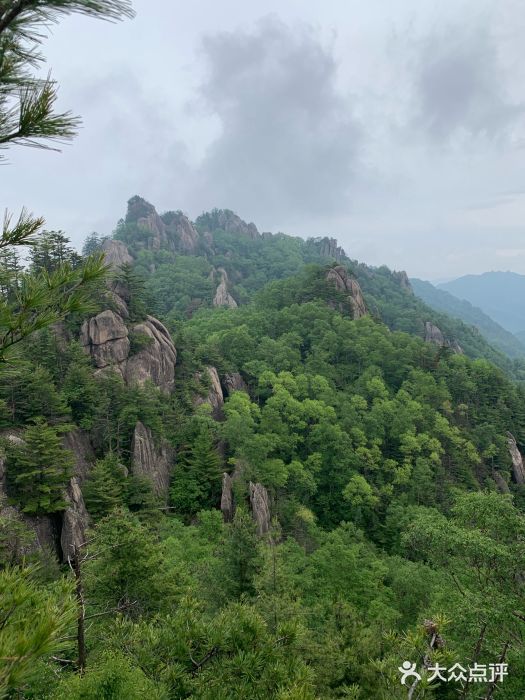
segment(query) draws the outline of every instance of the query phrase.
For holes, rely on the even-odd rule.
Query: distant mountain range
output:
[[[410,279],[411,285],[415,294],[429,306],[438,311],[443,312],[476,327],[479,331],[490,344],[511,358],[525,358],[525,330],[521,337],[512,333],[497,322],[481,309],[464,299],[460,299],[444,289],[445,285],[435,286],[428,282],[417,279]],[[447,284],[453,284],[470,278],[465,277]],[[506,273],[487,273],[488,275],[495,274],[508,274]]]
[[[449,282],[438,284],[437,288],[448,292],[459,299],[466,300],[483,311],[506,330],[523,338],[525,333],[525,275],[509,272],[489,272],[479,275],[468,275]]]

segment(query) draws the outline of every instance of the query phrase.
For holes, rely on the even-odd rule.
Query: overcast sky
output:
[[[16,211],[23,205],[46,217],[49,228],[64,229],[77,245],[91,230],[110,234],[133,194],[143,195],[161,211],[180,208],[193,218],[212,207],[230,208],[262,229],[304,236],[335,235],[350,256],[370,264],[408,270],[409,275],[433,280],[498,269],[525,273],[525,4],[522,0],[358,0],[265,0],[257,3],[238,0],[135,0],[136,18],[115,26],[74,16],[60,23],[43,50],[60,86],[60,108],[70,108],[84,118],[79,137],[59,154],[19,148],[10,149],[9,164],[0,167],[0,207]]]

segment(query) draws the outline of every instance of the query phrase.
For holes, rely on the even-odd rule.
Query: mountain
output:
[[[180,211],[158,214],[154,206],[137,195],[129,200],[126,216],[119,223],[113,237],[126,245],[134,261],[134,269],[144,278],[154,312],[169,325],[185,320],[198,310],[219,305],[236,306],[246,304],[268,283],[290,277],[307,265],[328,265],[341,262],[350,271],[362,290],[372,315],[386,324],[391,330],[408,332],[422,338],[429,336],[429,327],[439,328],[443,344],[459,348],[470,357],[487,359],[509,373],[522,377],[521,373],[499,349],[491,346],[477,329],[428,306],[414,295],[405,272],[393,272],[386,266],[374,268],[351,259],[333,238],[311,238],[307,240],[279,233],[259,232],[255,224],[245,222],[230,210],[215,210],[202,214],[193,223]]]
[[[468,301],[482,310],[504,328],[512,333],[517,333],[525,331],[525,309],[523,302],[525,295],[525,276],[512,272],[489,272],[479,275],[468,275],[443,284],[439,284],[438,288],[449,292],[457,297]]]
[[[510,669],[523,667],[522,621],[525,515],[525,388],[515,380],[521,365],[493,349],[477,330],[428,306],[414,294],[405,273],[358,264],[329,237],[307,240],[260,231],[226,209],[203,214],[194,223],[181,210],[158,214],[152,205],[135,196],[113,237],[90,236],[88,248],[102,251],[112,274],[93,290],[92,306],[19,343],[16,362],[0,370],[0,654],[16,672],[9,679],[17,697],[78,700],[91,698],[227,700],[323,700],[383,698],[404,700],[412,689],[401,685],[399,670],[407,659],[451,664],[476,654],[478,669],[506,660]],[[34,258],[52,281],[61,261],[79,262],[62,237],[53,237]],[[525,676],[519,672],[509,679],[507,698],[525,698]],[[495,686],[488,681],[467,685],[467,698],[491,696]],[[450,685],[436,691],[450,698]],[[418,696],[431,698],[423,684]]]
[[[460,299],[448,292],[438,288],[426,281],[413,278],[410,281],[415,294],[432,308],[445,313],[477,328],[486,340],[494,347],[511,358],[525,358],[525,346],[517,336],[506,330],[480,309],[474,306],[466,300]],[[525,344],[525,332],[522,338]]]

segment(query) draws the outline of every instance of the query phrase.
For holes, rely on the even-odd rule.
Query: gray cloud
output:
[[[125,211],[126,199],[138,192],[162,210],[181,208],[193,217],[214,206],[230,207],[265,230],[282,230],[293,235],[334,235],[352,256],[372,264],[406,268],[414,276],[437,278],[487,270],[498,260],[524,273],[523,236],[525,197],[522,193],[525,122],[523,113],[525,5],[522,0],[442,0],[401,0],[395,3],[350,3],[344,0],[288,2],[265,0],[264,12],[277,12],[280,19],[260,19],[260,3],[208,0],[183,4],[162,0],[134,0],[138,13],[136,20],[112,26],[74,16],[56,26],[44,49],[60,86],[60,107],[82,115],[85,123],[77,139],[60,154],[14,148],[9,154],[10,165],[0,167],[0,207],[17,212],[23,205],[46,217],[50,228],[63,228],[78,245],[91,229],[108,234]]]
[[[219,118],[222,132],[210,145],[199,170],[195,198],[203,205],[210,204],[238,208],[253,218],[271,213],[275,223],[294,216],[300,211],[302,215],[320,215],[342,209],[347,205],[349,189],[357,166],[363,135],[351,113],[351,106],[338,92],[336,86],[337,65],[330,49],[323,46],[313,28],[301,25],[290,28],[274,17],[259,20],[253,32],[224,32],[205,38],[202,49],[209,70],[200,91],[204,107]]]
[[[435,140],[442,141],[455,136],[485,136],[491,139],[505,135],[517,116],[523,113],[523,105],[513,101],[509,94],[506,74],[499,55],[497,43],[492,33],[490,25],[485,17],[483,21],[440,27],[419,42],[418,65],[415,70],[415,90],[418,113],[417,121]]]

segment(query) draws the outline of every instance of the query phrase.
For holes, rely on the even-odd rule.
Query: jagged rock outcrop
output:
[[[128,250],[127,246],[121,241],[115,239],[105,240],[102,246],[102,250],[104,254],[105,263],[115,270],[126,264],[133,264],[133,259]]]
[[[353,278],[343,266],[336,266],[328,270],[326,277],[327,281],[333,284],[338,292],[349,294],[347,297],[349,309],[354,320],[355,320],[367,315],[368,311],[365,303],[359,283]]]
[[[177,356],[176,350],[168,331],[162,323],[152,316],[147,316],[146,320],[132,327],[131,333],[149,338],[150,342],[137,353],[128,357],[123,373],[124,378],[128,384],[144,385],[148,380],[165,393],[169,393],[173,390],[175,377],[175,368]]]
[[[464,354],[464,351],[460,344],[456,341],[458,340],[453,339],[453,340],[449,342],[449,346],[452,351],[456,354],[460,354],[460,355]]]
[[[266,534],[270,528],[271,519],[268,493],[266,489],[262,484],[249,482],[249,492],[250,504],[253,517],[256,523],[257,533],[260,536]]]
[[[123,296],[123,291],[119,282],[111,283],[111,287],[105,294],[110,309],[120,316],[122,319],[127,321],[130,315],[128,306]]]
[[[335,238],[323,237],[316,237],[307,239],[307,245],[314,247],[320,256],[333,259],[337,261],[341,261],[347,257],[343,248],[339,246],[337,241]]]
[[[159,216],[154,206],[142,198],[137,196],[129,200],[126,218],[126,223],[135,223],[150,234],[143,245],[152,250],[166,249],[173,252],[192,253],[196,251],[199,241],[199,234],[190,220],[180,211],[171,211]]]
[[[521,484],[525,483],[525,468],[522,456],[517,445],[516,439],[512,433],[508,432],[507,435],[507,443],[512,462],[512,471],[514,480],[517,484]]]
[[[65,561],[72,550],[73,546],[80,546],[86,539],[86,533],[90,523],[81,488],[95,460],[95,455],[88,436],[85,432],[79,429],[75,429],[65,434],[62,440],[65,448],[72,452],[74,459],[74,473],[65,491],[64,498],[67,506],[63,514],[60,542],[63,557]]]
[[[192,222],[181,212],[170,211],[162,215],[161,219],[165,226],[165,238],[168,248],[185,253],[195,253],[197,249],[199,241],[199,235]]]
[[[125,219],[125,223],[135,223],[143,219],[148,218],[151,214],[156,213],[155,207],[140,196],[137,195],[128,200],[127,206],[127,211]]]
[[[228,373],[223,376],[222,383],[223,390],[226,395],[230,396],[233,391],[243,391],[248,393],[248,388],[245,382],[240,373],[236,372],[234,373]]]
[[[104,368],[108,366],[118,366],[127,359],[130,347],[127,328],[121,316],[109,309],[98,314],[94,317],[84,322],[81,329],[80,342],[86,352],[90,354],[98,368]]]
[[[173,390],[177,352],[168,331],[162,323],[153,317],[147,316],[145,320],[131,327],[129,331],[121,315],[111,310],[106,310],[84,322],[81,330],[80,341],[86,352],[90,354],[99,370],[111,367],[118,371],[128,384],[143,385],[148,380],[167,394]],[[130,354],[130,333],[132,338],[137,336],[149,340],[136,354]]]
[[[407,271],[394,271],[392,274],[393,276],[398,282],[401,288],[406,290],[413,294],[412,285],[411,287],[410,281],[406,272]]]
[[[257,535],[262,536],[269,532],[271,523],[270,500],[267,489],[260,483],[256,482],[249,482],[247,495],[252,516],[256,524]],[[232,475],[223,472],[221,500],[221,509],[224,522],[232,522],[235,512],[234,484],[241,479],[242,482],[243,466],[238,463]]]
[[[209,403],[212,409],[212,414],[215,419],[220,419],[222,416],[222,410],[224,403],[224,397],[218,373],[215,367],[207,367],[205,370],[208,376],[209,385],[209,390],[206,396],[197,395],[194,399],[194,406],[196,407],[205,403]],[[198,372],[195,377],[199,382],[203,377],[203,373]]]
[[[425,342],[430,343],[443,347],[447,344],[444,336],[442,332],[439,327],[428,321],[425,324]]]
[[[232,211],[227,209],[215,209],[198,217],[197,222],[207,233],[217,229],[232,233],[252,239],[257,239],[260,235],[257,228],[254,223],[247,223],[244,221]]]
[[[75,428],[63,436],[62,440],[64,447],[72,452],[74,457],[74,476],[78,479],[80,486],[85,481],[95,461],[95,455],[88,434],[79,428]]]
[[[222,479],[222,485],[221,502],[220,506],[223,516],[224,522],[231,522],[233,519],[235,511],[234,507],[233,490],[233,481],[231,476],[225,472]]]
[[[463,354],[463,350],[456,340],[450,340],[446,339],[440,328],[427,320],[425,323],[425,342],[434,344],[440,347],[446,347],[456,354]]]
[[[80,485],[80,480],[76,477],[72,477],[66,490],[65,499],[68,505],[63,514],[60,542],[63,560],[66,560],[72,554],[74,547],[80,547],[86,540],[86,533],[90,522]]]
[[[172,457],[171,450],[166,442],[162,442],[156,445],[151,430],[138,420],[135,427],[131,449],[132,458],[131,463],[131,470],[133,474],[143,476],[150,480],[154,491],[159,497],[166,499],[169,489]]]
[[[213,306],[218,307],[225,306],[231,308],[235,308],[238,306],[234,298],[228,293],[228,277],[226,271],[220,267],[218,271],[221,276],[221,280],[217,288],[213,301]]]

